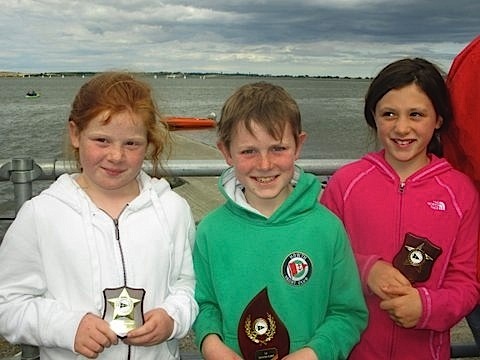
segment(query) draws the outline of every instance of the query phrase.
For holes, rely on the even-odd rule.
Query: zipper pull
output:
[[[399,191],[401,193],[403,193],[405,188],[406,183],[405,182],[401,182],[400,184]]]
[[[118,219],[113,219],[114,224],[115,228],[115,234],[116,240],[119,240],[120,236],[119,232]]]

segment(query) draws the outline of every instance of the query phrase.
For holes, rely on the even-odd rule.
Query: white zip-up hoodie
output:
[[[190,208],[184,199],[172,191],[167,181],[154,179],[142,171],[137,178],[141,191],[138,197],[126,206],[116,221],[96,206],[74,180],[76,175],[63,175],[47,189],[24,204],[5,235],[0,251],[0,334],[13,343],[24,343],[40,346],[41,360],[84,358],[74,352],[74,340],[79,323],[87,311],[102,316],[104,309],[104,288],[124,287],[125,280],[128,287],[145,289],[143,312],[162,307],[174,319],[175,325],[170,340],[158,345],[149,347],[131,346],[129,359],[179,359],[178,339],[186,335],[199,310],[193,296],[195,284],[191,254],[195,233],[195,225]],[[98,359],[128,359],[128,346],[120,340],[118,344],[100,353]]]

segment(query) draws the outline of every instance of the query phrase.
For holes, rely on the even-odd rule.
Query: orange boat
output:
[[[182,128],[186,129],[190,128],[194,129],[195,128],[201,128],[216,127],[216,118],[213,114],[206,118],[187,117],[173,116],[165,117],[165,121],[171,129],[177,129]]]

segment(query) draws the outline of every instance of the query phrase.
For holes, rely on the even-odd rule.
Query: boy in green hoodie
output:
[[[306,135],[302,130],[300,113],[297,103],[282,87],[263,82],[241,86],[224,104],[218,126],[218,146],[229,166],[219,178],[219,188],[227,202],[206,216],[199,225],[194,253],[194,264],[197,280],[195,297],[201,309],[194,326],[197,344],[206,360],[223,359],[269,360],[274,359],[302,360],[317,359],[345,359],[358,341],[367,321],[367,314],[355,261],[343,226],[339,220],[318,202],[320,183],[314,175],[305,173],[294,163],[299,157]]]

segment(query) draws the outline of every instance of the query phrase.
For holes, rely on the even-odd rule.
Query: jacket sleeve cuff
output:
[[[54,329],[49,326],[50,330],[43,332],[46,334],[50,334],[51,340],[44,339],[45,346],[52,347],[58,347],[70,350],[75,353],[75,342],[76,336],[80,322],[87,313],[85,312],[75,312],[70,315],[69,318],[65,317],[60,321],[53,320],[56,324]]]
[[[170,299],[175,301],[177,303],[172,303],[172,301],[168,301],[162,304],[160,308],[164,309],[167,313],[174,321],[174,326],[171,334],[169,340],[176,338],[181,338],[187,335],[188,331],[191,327],[196,316],[198,312],[198,308],[196,304],[193,300],[189,301],[189,297],[181,299],[181,297],[177,297],[174,299]]]
[[[374,264],[378,261],[382,259],[379,255],[357,255],[356,257],[360,275],[363,291],[366,294],[372,294],[368,286],[368,276]]]
[[[432,305],[431,303],[431,299],[430,295],[428,291],[425,287],[418,287],[417,290],[418,290],[422,306],[422,312],[418,322],[416,326],[414,327],[417,329],[422,329],[426,328],[430,318]]]

